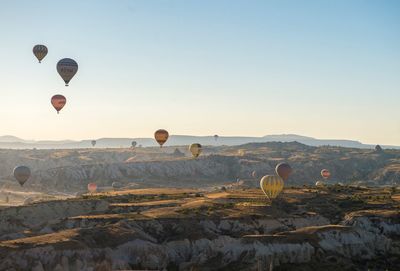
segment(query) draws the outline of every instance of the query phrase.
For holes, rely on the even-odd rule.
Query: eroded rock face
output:
[[[31,229],[40,229],[48,231],[51,229],[46,229],[46,224],[53,224],[68,217],[87,214],[90,213],[103,212],[108,210],[108,202],[100,200],[68,200],[66,201],[56,201],[29,205],[25,206],[11,207],[1,210],[0,211],[0,239],[4,234]]]
[[[198,227],[211,232],[211,236],[197,231],[197,238],[191,233],[184,233],[187,238],[160,241],[160,236],[168,234],[171,227],[165,223],[155,223],[135,221],[126,221],[111,227],[102,227],[99,233],[94,233],[100,229],[93,228],[90,236],[101,236],[105,240],[114,240],[111,246],[101,246],[101,239],[97,239],[96,247],[86,248],[82,243],[87,241],[83,229],[76,231],[69,238],[61,239],[56,246],[52,245],[37,246],[33,243],[23,248],[0,248],[0,254],[3,260],[0,264],[0,271],[9,268],[40,270],[82,270],[107,270],[123,268],[136,268],[166,270],[174,266],[180,270],[190,270],[194,268],[201,270],[216,270],[229,267],[233,270],[255,270],[262,260],[273,261],[273,265],[277,267],[286,264],[299,264],[326,257],[335,257],[350,260],[372,260],[387,253],[393,253],[392,241],[388,235],[400,235],[398,216],[364,216],[353,214],[343,223],[351,226],[332,225],[304,227],[294,231],[285,232],[273,235],[250,235],[239,237],[231,237],[237,234],[228,231],[241,228],[245,231],[250,230],[246,227],[233,225],[232,221],[223,220],[218,223],[207,220],[198,221]],[[270,224],[265,221],[258,221],[259,225]],[[221,231],[230,235],[214,234]]]

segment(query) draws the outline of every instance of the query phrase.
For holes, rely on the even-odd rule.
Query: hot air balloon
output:
[[[92,193],[96,192],[97,188],[97,187],[96,183],[89,183],[87,187],[89,192]]]
[[[96,144],[97,143],[96,140],[92,140],[91,143],[92,146],[94,147]]]
[[[326,169],[322,169],[324,170],[321,170],[321,176],[325,179],[329,179],[331,175],[330,171]]]
[[[19,167],[15,167],[13,171],[14,176],[21,186],[23,186],[26,181],[30,178],[31,174],[31,173],[30,169],[26,166],[17,166]]]
[[[155,139],[158,143],[160,146],[161,147],[162,147],[164,143],[168,140],[169,134],[166,130],[162,129],[160,129],[156,131],[154,135]]]
[[[197,158],[201,153],[202,152],[202,148],[201,144],[197,143],[194,143],[190,145],[189,150],[192,153],[193,157]]]
[[[136,141],[132,141],[131,145],[133,149],[134,148],[135,148],[137,144],[137,142]]]
[[[64,81],[67,87],[70,81],[74,76],[77,72],[78,68],[78,65],[75,60],[68,58],[63,58],[65,59],[61,59],[57,64],[57,71]]]
[[[280,194],[283,189],[284,185],[284,182],[282,178],[278,176],[272,175],[267,175],[262,178],[260,182],[260,186],[265,195],[272,201],[274,199]]]
[[[218,135],[214,135],[215,142],[216,141],[217,141],[219,137]]]
[[[318,181],[314,184],[316,185],[314,186],[321,187],[325,186],[324,182],[320,181]]]
[[[253,178],[257,178],[257,171],[254,170],[251,174],[251,175]]]
[[[48,50],[46,46],[44,45],[35,45],[33,48],[33,53],[36,57],[38,60],[40,64],[41,62],[47,54],[48,52]]]
[[[61,109],[65,106],[66,102],[66,98],[62,95],[61,95],[57,94],[59,95],[54,95],[51,99],[51,103],[56,110],[58,114]]]
[[[112,185],[112,186],[114,190],[119,189],[123,187],[121,183],[117,182],[113,182]]]
[[[276,166],[275,170],[278,176],[279,176],[285,181],[287,180],[292,172],[292,169],[289,164],[285,163],[280,163]]]

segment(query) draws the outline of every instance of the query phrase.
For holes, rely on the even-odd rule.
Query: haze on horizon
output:
[[[166,128],[171,134],[198,135],[222,135],[261,136],[269,134],[297,134],[319,138],[359,140],[364,143],[400,145],[400,18],[400,2],[396,1],[281,1],[85,1],[12,1],[2,0],[0,12],[0,27],[2,46],[0,53],[1,94],[0,105],[0,135],[13,135],[26,139],[80,139],[110,137],[151,137],[157,128]],[[79,65],[79,70],[69,87],[65,87],[55,68],[57,61],[65,57],[75,58]],[[58,116],[50,104],[50,97],[55,94],[63,94],[69,99],[66,106]],[[32,53],[34,44],[46,44],[50,51],[42,64],[38,64]]]

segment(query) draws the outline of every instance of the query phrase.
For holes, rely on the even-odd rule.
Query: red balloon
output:
[[[66,102],[66,98],[62,95],[54,95],[51,99],[51,103],[55,109],[56,109],[57,113],[65,106]]]
[[[168,131],[167,131],[163,129],[160,129],[156,131],[154,135],[155,139],[158,143],[160,146],[161,147],[162,147],[164,143],[168,140],[169,135]]]
[[[321,176],[325,179],[326,179],[330,178],[331,174],[329,170],[325,169],[324,168],[321,172]]]
[[[89,183],[87,187],[88,187],[89,192],[93,193],[96,192],[97,188],[97,185],[94,183]]]
[[[280,176],[285,182],[288,179],[293,170],[292,169],[290,165],[286,163],[280,163],[276,166],[275,170],[277,175]]]

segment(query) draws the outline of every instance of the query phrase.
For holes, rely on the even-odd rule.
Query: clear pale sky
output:
[[[270,134],[293,133],[321,138],[355,139],[363,142],[400,145],[400,1],[374,1],[342,0],[330,1],[240,0],[122,1],[78,0],[74,1],[0,0],[0,95],[0,135],[10,134],[28,139],[81,139],[107,137],[151,137],[156,129],[165,128],[172,134],[205,135],[240,135],[259,136]],[[69,87],[65,87],[55,68],[57,61],[65,57],[75,58],[79,65],[79,70]],[[64,94],[68,100],[66,106],[58,116],[49,103],[53,94]],[[34,44],[46,44],[50,52],[41,65],[32,54]]]

